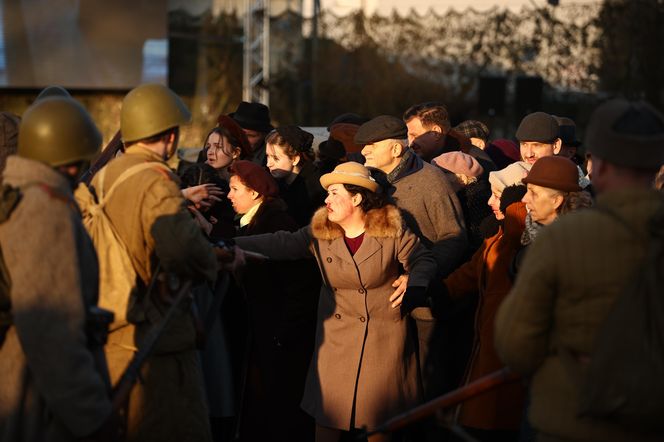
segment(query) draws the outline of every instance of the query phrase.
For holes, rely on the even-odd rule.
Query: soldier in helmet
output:
[[[0,241],[3,259],[3,286],[0,294],[3,323],[0,338],[0,441],[74,441],[101,432],[108,436],[111,411],[108,380],[104,378],[105,368],[94,356],[85,328],[90,319],[91,307],[96,304],[98,283],[97,260],[93,246],[82,224],[72,194],[72,186],[84,165],[99,151],[101,136],[86,110],[74,100],[60,97],[40,100],[25,112],[19,131],[17,155],[8,156],[0,207]]]
[[[119,378],[147,332],[160,322],[169,307],[168,302],[158,296],[157,290],[147,290],[158,266],[167,273],[197,281],[214,280],[218,269],[214,251],[186,209],[177,178],[166,166],[165,161],[173,155],[178,145],[179,127],[190,121],[190,113],[179,97],[164,85],[144,84],[130,91],[123,100],[121,112],[121,132],[126,154],[110,161],[92,180],[91,187],[98,193],[106,194],[123,173],[139,163],[147,167],[119,183],[112,196],[105,204],[105,211],[127,249],[137,276],[134,289],[126,313],[127,323],[110,334],[106,350],[111,377],[114,382]],[[195,344],[195,327],[188,305],[180,308],[168,325],[141,371],[141,381],[133,388],[128,407],[128,439],[140,441],[168,441],[172,440],[205,441],[211,438]]]

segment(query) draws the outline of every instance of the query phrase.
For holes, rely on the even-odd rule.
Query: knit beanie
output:
[[[432,162],[442,168],[456,174],[464,175],[470,177],[478,177],[484,172],[483,168],[475,158],[469,155],[459,151],[455,152],[451,152],[445,153],[433,159]]]
[[[502,192],[505,187],[517,184],[521,184],[522,180],[531,169],[532,165],[522,161],[518,161],[501,170],[492,172],[489,173],[489,180],[492,189],[498,192]]]

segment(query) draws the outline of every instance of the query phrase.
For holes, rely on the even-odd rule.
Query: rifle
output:
[[[171,320],[181,302],[188,296],[192,284],[190,280],[186,280],[180,284],[180,287],[173,298],[173,302],[160,322],[149,331],[144,340],[140,348],[135,354],[119,380],[113,388],[112,403],[114,411],[119,412],[122,410],[130,395],[131,391],[139,376],[141,367],[145,362],[152,352],[164,330]]]
[[[80,182],[85,183],[88,187],[96,173],[100,170],[111,160],[116,156],[118,152],[124,152],[124,147],[119,129],[114,136],[105,147],[102,151],[101,154],[86,172],[80,177]]]
[[[440,396],[432,400],[394,417],[388,420],[371,431],[365,430],[363,437],[366,437],[381,433],[388,433],[396,431],[432,415],[438,410],[456,405],[480,394],[493,389],[499,386],[515,382],[522,378],[518,375],[513,373],[506,367],[482,377],[462,387]]]

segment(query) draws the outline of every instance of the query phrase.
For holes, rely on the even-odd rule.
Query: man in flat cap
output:
[[[406,139],[408,130],[405,123],[396,117],[384,115],[374,118],[360,127],[355,137],[355,143],[365,145],[361,152],[366,159],[365,166],[381,171],[373,175],[381,181],[378,176],[383,174],[388,193],[394,198],[409,227],[434,254],[438,265],[438,277],[442,278],[452,272],[466,258],[467,239],[462,211],[459,201],[448,180],[440,169],[424,161],[409,148]],[[420,358],[422,364],[427,358],[426,346],[433,324],[433,319],[429,317],[418,322],[418,331],[421,347]],[[419,309],[414,315],[427,312]]]
[[[519,142],[522,160],[532,165],[541,157],[556,155],[560,152],[562,143],[559,133],[559,127],[558,123],[554,117],[544,112],[536,112],[530,114],[523,118],[516,132],[516,137]]]
[[[580,416],[583,380],[581,374],[587,372],[595,356],[594,343],[601,326],[628,283],[643,265],[650,244],[661,244],[664,233],[664,204],[661,194],[651,188],[656,172],[664,162],[664,116],[645,102],[634,102],[618,99],[602,104],[593,114],[587,130],[586,145],[594,160],[592,183],[597,193],[596,209],[581,210],[562,217],[541,232],[531,247],[511,292],[500,306],[496,319],[496,350],[507,366],[531,380],[529,420],[538,433],[538,440],[612,441],[661,439],[661,435],[644,426],[627,428],[614,419]]]

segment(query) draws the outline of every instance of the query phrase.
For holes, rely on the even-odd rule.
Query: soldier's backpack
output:
[[[638,265],[635,273],[616,300],[598,332],[585,378],[581,381],[580,396],[580,415],[617,422],[644,431],[660,431],[664,429],[664,215],[664,201],[659,210],[649,222],[649,237],[643,262]],[[609,208],[600,210],[631,231],[629,225]]]
[[[10,290],[11,288],[11,280],[2,253],[1,243],[0,245],[0,347],[3,344],[6,334],[12,323]],[[20,201],[21,195],[19,190],[4,184],[0,191],[0,224],[5,222],[9,217],[11,213]]]
[[[93,241],[98,256],[99,266],[99,307],[112,311],[116,317],[111,327],[111,331],[121,327],[127,324],[127,310],[132,293],[136,285],[137,275],[132,263],[128,250],[110,219],[105,212],[105,206],[119,187],[130,177],[147,169],[162,169],[170,173],[170,169],[164,164],[153,162],[147,162],[130,167],[121,174],[107,191],[103,191],[107,167],[98,172],[98,180],[95,188],[96,196],[92,193],[88,187],[82,184],[76,189],[75,196],[81,210],[84,225]]]

